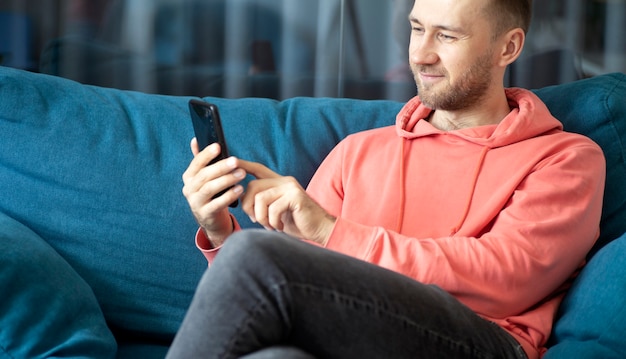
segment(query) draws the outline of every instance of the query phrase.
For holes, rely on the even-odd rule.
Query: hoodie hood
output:
[[[562,124],[552,116],[543,102],[531,91],[519,88],[504,89],[512,111],[497,125],[481,126],[446,132],[473,143],[490,148],[495,148],[505,146],[555,130],[562,130]],[[396,131],[399,136],[408,139],[412,139],[436,134],[440,134],[445,132],[434,127],[424,120],[433,110],[424,105],[417,96],[406,103],[396,118]]]
[[[401,140],[399,144],[399,154],[403,161],[406,157],[407,142],[422,137],[439,135],[443,134],[455,136],[478,146],[482,147],[477,156],[471,178],[467,185],[463,212],[450,230],[450,236],[454,236],[461,229],[467,218],[474,196],[475,189],[479,181],[485,160],[489,152],[493,149],[513,144],[555,130],[562,130],[562,124],[552,116],[543,102],[533,92],[523,89],[517,88],[505,89],[511,111],[499,124],[472,127],[451,131],[443,131],[436,128],[425,120],[433,110],[424,105],[417,96],[411,99],[402,109],[396,117],[396,131]],[[405,196],[407,181],[405,171],[406,163],[400,166],[399,185],[402,191],[400,209],[396,228],[400,233],[404,225],[404,213],[406,209]]]

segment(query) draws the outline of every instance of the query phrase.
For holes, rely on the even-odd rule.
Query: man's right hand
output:
[[[246,172],[239,167],[238,159],[233,156],[210,165],[209,162],[219,154],[220,150],[219,144],[215,143],[208,146],[203,151],[199,151],[197,141],[194,137],[190,144],[191,149],[194,156],[187,169],[182,176],[184,184],[182,191],[187,200],[193,215],[214,247],[219,247],[233,231],[233,224],[228,209],[228,205],[237,199],[243,192],[243,187],[238,183],[246,177]],[[219,197],[213,198],[216,194],[232,186],[234,186]]]

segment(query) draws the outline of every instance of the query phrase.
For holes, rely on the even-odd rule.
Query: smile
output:
[[[437,74],[419,73],[420,77],[422,80],[423,81],[433,81],[441,79],[445,76]]]

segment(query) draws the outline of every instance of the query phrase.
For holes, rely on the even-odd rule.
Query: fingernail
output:
[[[245,171],[241,169],[238,169],[234,171],[233,174],[236,178],[241,178],[245,177]]]
[[[237,162],[235,157],[229,157],[226,162],[228,166],[233,167],[233,168],[236,167]]]

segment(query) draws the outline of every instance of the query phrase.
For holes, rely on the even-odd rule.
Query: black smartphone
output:
[[[189,109],[195,136],[197,140],[200,151],[212,143],[219,143],[221,150],[220,154],[208,164],[212,164],[222,159],[229,157],[228,149],[223,132],[220,115],[216,105],[197,99],[191,99],[189,102]],[[235,207],[238,205],[238,199],[228,206]],[[229,188],[217,194],[215,198],[226,192]]]

